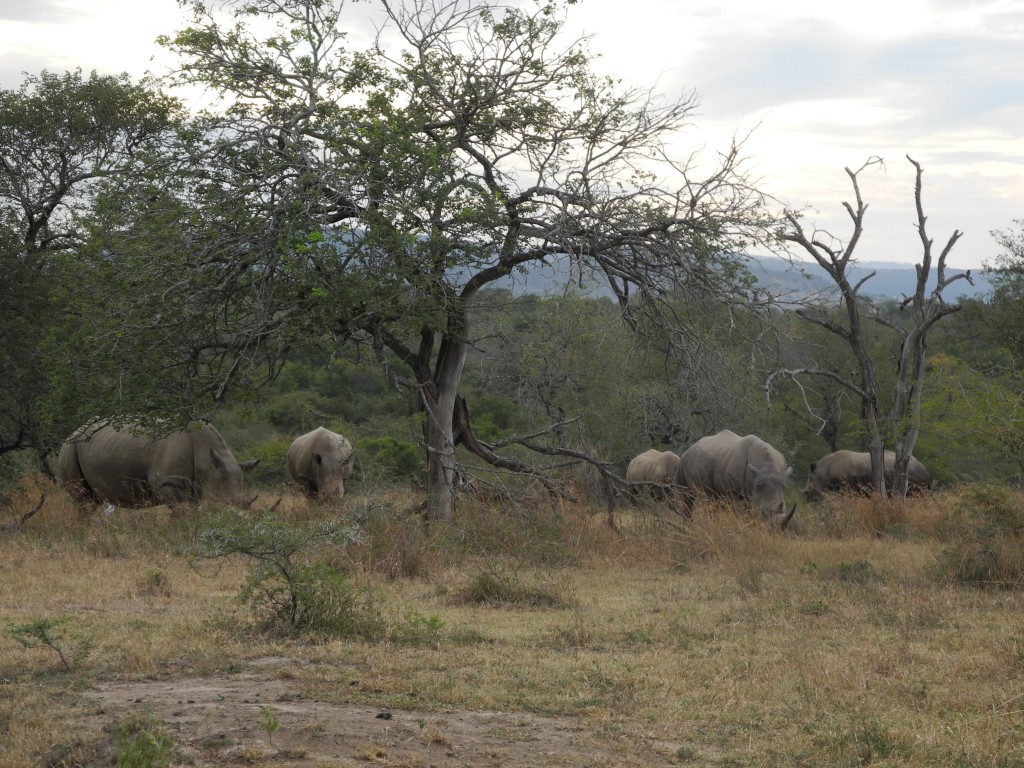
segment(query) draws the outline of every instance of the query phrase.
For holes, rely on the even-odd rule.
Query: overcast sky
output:
[[[975,268],[997,255],[990,231],[1013,228],[1013,219],[1024,219],[1024,0],[861,0],[858,4],[818,0],[582,0],[568,12],[572,32],[592,34],[591,50],[601,56],[597,66],[635,86],[654,85],[671,98],[694,88],[702,97],[693,132],[694,146],[726,149],[732,136],[750,136],[746,147],[765,189],[796,208],[810,208],[807,219],[844,238],[850,232],[842,202],[853,198],[844,167],[858,168],[872,155],[885,159],[885,172],[871,170],[862,177],[862,192],[870,207],[858,259],[911,262],[920,257],[913,201],[914,170],[905,157],[908,153],[925,167],[924,201],[930,235],[940,247],[956,228],[966,233],[950,257],[950,266]],[[184,18],[175,0],[0,0],[0,89],[16,89],[24,75],[78,68],[102,73],[163,74],[172,62],[153,40],[182,26]],[[369,13],[369,3],[351,4],[349,14]]]

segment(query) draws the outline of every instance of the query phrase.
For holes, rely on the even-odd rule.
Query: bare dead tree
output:
[[[872,463],[872,484],[883,497],[888,496],[884,468],[884,453],[887,442],[896,450],[892,492],[901,498],[906,496],[909,481],[908,464],[920,430],[921,418],[921,398],[927,369],[926,344],[928,333],[941,318],[960,309],[957,304],[946,304],[942,292],[956,280],[964,279],[973,284],[970,272],[947,275],[945,260],[963,233],[956,229],[936,257],[933,251],[933,241],[928,235],[922,197],[922,166],[908,156],[916,171],[915,198],[917,220],[916,225],[922,244],[921,260],[916,265],[916,286],[913,295],[904,297],[902,308],[911,310],[911,321],[907,326],[865,307],[860,291],[875,271],[852,283],[848,270],[863,232],[867,206],[862,197],[858,177],[866,168],[883,165],[881,158],[873,157],[856,171],[846,170],[854,190],[855,203],[843,202],[854,229],[845,245],[827,232],[806,233],[795,211],[784,214],[789,226],[784,239],[800,247],[827,273],[839,290],[843,317],[838,318],[821,307],[799,309],[797,315],[835,334],[845,341],[853,354],[857,366],[852,373],[811,367],[785,371],[788,376],[831,379],[845,387],[860,399]],[[879,388],[874,359],[869,352],[865,331],[865,320],[881,324],[896,334],[899,341],[892,400],[885,401]],[[935,286],[928,287],[934,268]]]

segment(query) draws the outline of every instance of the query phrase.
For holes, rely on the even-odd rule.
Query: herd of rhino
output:
[[[785,491],[792,471],[781,452],[755,435],[739,436],[728,429],[714,435],[701,438],[680,455],[651,448],[637,456],[627,466],[626,481],[639,484],[647,483],[664,496],[672,487],[682,490],[681,496],[688,507],[692,506],[695,493],[748,500],[768,524],[784,529],[792,519],[797,505],[786,510]],[[812,464],[803,493],[808,500],[815,500],[825,491],[864,490],[872,488],[870,454],[841,450],[829,454]],[[911,455],[909,466],[910,487],[916,491],[929,486],[928,473],[923,464]],[[886,450],[884,457],[886,478],[891,483],[896,453]]]
[[[102,504],[135,508],[208,499],[248,506],[243,497],[243,473],[259,461],[238,462],[217,430],[207,423],[195,429],[154,437],[128,426],[118,428],[101,420],[78,429],[64,443],[57,459],[60,482],[79,505]],[[699,440],[681,454],[651,449],[635,457],[628,465],[625,479],[637,488],[647,484],[663,495],[675,488],[690,508],[696,493],[747,500],[771,526],[786,528],[797,507],[786,510],[785,491],[792,471],[781,452],[754,435],[739,436],[727,429]],[[308,497],[342,497],[353,468],[353,448],[345,437],[320,427],[295,439],[287,453],[287,471]],[[804,495],[812,500],[825,491],[871,488],[870,454],[837,450],[811,465]],[[911,488],[922,489],[928,487],[928,470],[912,456],[909,468]],[[885,452],[885,467],[890,480],[896,455]]]
[[[103,503],[132,508],[177,504],[205,499],[248,506],[243,497],[243,472],[255,466],[259,460],[239,462],[232,453],[220,433],[207,423],[197,429],[173,432],[155,438],[129,426],[118,428],[101,421],[81,427],[63,444],[58,457],[58,474],[61,483],[80,506]],[[345,494],[345,484],[352,472],[353,448],[347,439],[322,427],[296,438],[287,451],[287,466],[290,475],[309,497],[339,497]]]

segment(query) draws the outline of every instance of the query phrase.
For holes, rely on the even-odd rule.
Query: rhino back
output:
[[[627,482],[642,482],[646,481],[664,483],[675,483],[677,469],[681,458],[672,451],[662,451],[652,448],[636,456],[628,465],[626,475]]]
[[[764,473],[783,475],[787,469],[787,463],[782,453],[755,435],[739,436],[729,430],[723,430],[715,435],[701,438],[680,457],[679,479],[688,486],[716,494],[751,498],[754,491],[751,481],[752,475],[747,471],[748,465]]]
[[[210,425],[187,431],[178,431],[155,437],[129,428],[115,429],[106,423],[79,429],[67,442],[67,450],[62,449],[63,459],[59,459],[62,474],[74,479],[68,489],[83,500],[108,501],[116,505],[136,508],[194,500],[206,496],[217,499],[238,500],[241,494],[242,469],[218,432]]]
[[[675,479],[676,474],[680,461],[680,457],[672,451],[664,451],[655,461],[651,479],[657,482],[666,483],[673,483]]]
[[[827,455],[817,462],[809,480],[809,486],[817,490],[840,490],[846,487],[854,489],[863,489],[872,487],[873,483],[870,453],[841,450]],[[911,456],[908,467],[911,485],[918,486],[927,486],[927,470],[915,457]],[[887,482],[892,483],[895,460],[895,451],[884,451],[884,471]]]
[[[191,476],[191,466],[173,466],[169,460],[157,461],[160,445],[166,440],[121,430],[105,425],[90,435],[74,441],[79,466],[85,481],[97,498],[122,506],[143,507],[161,503],[151,482],[154,471],[164,474],[180,474],[185,470]]]
[[[821,490],[836,490],[848,485],[854,489],[871,484],[871,468],[870,457],[869,453],[840,450],[823,457],[817,464],[815,473],[818,477]]]
[[[677,477],[680,483],[697,490],[719,495],[744,496],[744,474],[745,460],[741,453],[740,438],[729,430],[724,430],[714,435],[701,438],[681,455]]]

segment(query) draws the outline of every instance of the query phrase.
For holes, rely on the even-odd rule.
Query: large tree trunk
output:
[[[427,516],[431,519],[451,521],[454,510],[455,488],[458,475],[455,451],[455,439],[453,425],[458,388],[469,348],[464,340],[446,336],[439,351],[433,381],[421,383],[426,414],[425,435],[428,455],[427,462]]]

